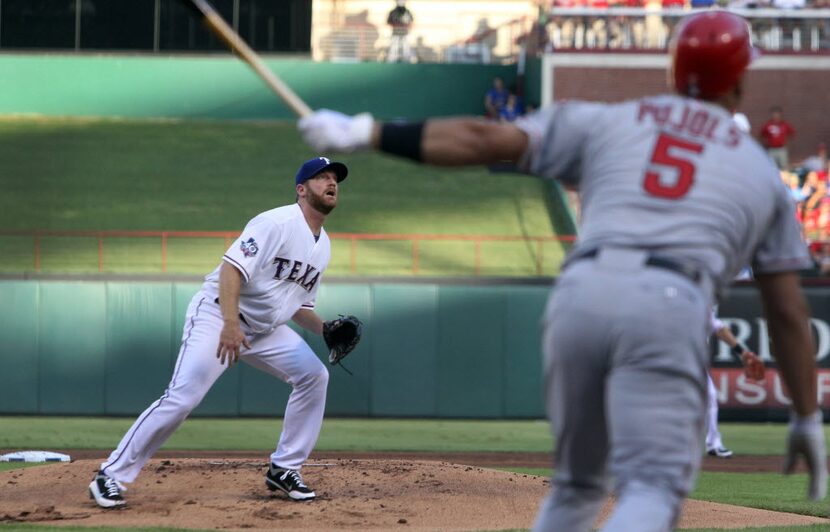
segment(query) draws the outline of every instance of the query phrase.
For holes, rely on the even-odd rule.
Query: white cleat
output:
[[[306,486],[301,477],[298,471],[289,469],[281,468],[271,464],[267,473],[265,482],[269,490],[273,491],[280,490],[286,493],[288,497],[295,501],[308,501],[313,500],[316,496],[315,492]]]
[[[89,485],[89,490],[90,496],[101,508],[111,508],[125,505],[126,503],[122,496],[122,492],[127,490],[123,485],[113,478],[102,473],[98,472]]]
[[[728,458],[732,456],[734,452],[724,447],[720,447],[716,448],[708,449],[707,454],[719,458]]]

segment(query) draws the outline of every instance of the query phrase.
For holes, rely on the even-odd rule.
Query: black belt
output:
[[[243,315],[240,312],[239,317],[240,319],[242,323],[243,323],[247,326],[250,326]],[[217,298],[213,301],[218,305],[220,304],[219,298]]]
[[[692,266],[679,263],[673,260],[658,256],[652,255],[648,255],[644,263],[645,265],[668,270],[680,274],[695,283],[699,283],[702,277],[700,270]],[[566,260],[569,263],[585,259],[593,259],[599,254],[600,248],[592,248],[583,252],[579,252]]]

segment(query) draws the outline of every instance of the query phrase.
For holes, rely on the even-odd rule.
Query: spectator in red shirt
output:
[[[788,156],[787,143],[791,137],[795,134],[795,129],[787,122],[782,117],[782,111],[780,107],[773,107],[771,110],[771,118],[762,127],[759,134],[762,143],[770,156],[776,163],[780,169],[787,169],[789,163]]]

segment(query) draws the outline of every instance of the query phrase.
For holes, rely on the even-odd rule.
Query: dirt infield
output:
[[[268,458],[258,453],[244,452],[219,453],[165,452],[151,462],[125,495],[130,504],[125,509],[101,510],[89,499],[86,487],[105,453],[98,451],[70,452],[72,463],[51,465],[46,475],[43,468],[29,468],[0,473],[0,523],[18,522],[56,525],[169,527],[219,529],[270,529],[315,531],[338,530],[473,530],[529,527],[549,484],[545,478],[493,470],[487,467],[547,467],[549,458],[544,454],[510,453],[382,453],[317,453],[303,470],[306,481],[317,491],[318,499],[309,503],[296,503],[265,489],[263,477]],[[720,528],[825,523],[829,520],[698,501],[688,501],[681,518],[680,528],[707,527]],[[705,469],[754,471],[771,469],[776,465],[762,459],[754,466],[747,457],[727,460],[706,459]],[[611,507],[610,502],[603,510],[603,520]]]
[[[317,460],[346,459],[379,460],[421,460],[440,461],[489,468],[550,468],[552,464],[551,453],[505,452],[353,452],[315,451],[310,458]],[[748,456],[735,455],[727,459],[704,457],[702,470],[707,471],[734,472],[780,472],[784,461],[782,455],[766,456],[762,455]],[[155,458],[200,458],[264,460],[268,453],[249,451],[204,451],[182,450],[161,450],[156,454]],[[71,456],[73,460],[92,459],[103,461],[108,455],[108,451],[84,449],[60,450]],[[17,449],[0,450],[0,454],[14,451]]]

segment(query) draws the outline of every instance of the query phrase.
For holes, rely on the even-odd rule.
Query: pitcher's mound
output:
[[[302,471],[305,482],[319,495],[314,502],[298,503],[267,490],[264,483],[265,462],[243,460],[177,459],[151,461],[125,495],[128,507],[110,510],[99,509],[87,494],[87,486],[99,464],[98,460],[80,460],[72,463],[22,469],[0,473],[0,522],[37,522],[60,525],[131,527],[168,527],[214,529],[269,529],[315,531],[342,530],[485,530],[531,527],[539,504],[548,489],[548,479],[444,462],[404,460],[351,460],[311,461]],[[684,512],[680,527],[736,527],[824,523],[828,520],[690,500]]]

